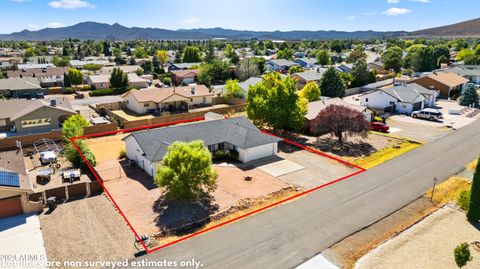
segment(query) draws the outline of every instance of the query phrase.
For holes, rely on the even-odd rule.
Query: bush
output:
[[[459,196],[457,198],[457,203],[462,210],[468,211],[469,206],[470,202],[470,197],[471,195],[470,190],[466,190],[462,192],[461,192]]]
[[[118,159],[122,159],[126,158],[126,151],[125,149],[121,149],[119,152],[119,154]]]
[[[83,85],[76,88],[80,91],[88,91],[92,90],[92,86],[90,85]]]
[[[94,90],[90,92],[90,96],[99,96],[114,95],[114,90],[112,89],[97,89],[99,90]]]
[[[465,242],[461,244],[454,249],[454,253],[455,261],[458,266],[460,268],[466,265],[468,261],[470,261],[472,258],[470,252],[468,243]]]
[[[69,87],[65,87],[67,88],[63,88],[63,93],[66,94],[73,94],[74,92],[73,88]]]
[[[162,80],[163,83],[170,86],[172,83],[172,79],[169,77],[164,77]]]

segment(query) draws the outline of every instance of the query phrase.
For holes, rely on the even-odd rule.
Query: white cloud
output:
[[[66,25],[62,23],[58,22],[50,22],[46,24],[46,27],[49,28],[56,28],[65,27]]]
[[[348,20],[355,20],[356,18],[356,16],[346,16],[345,19]]]
[[[364,12],[363,14],[366,16],[372,16],[377,14],[377,12],[375,11],[372,11],[368,12]]]
[[[27,27],[27,29],[32,31],[39,30],[41,27],[39,25],[33,24],[28,24]]]
[[[200,21],[201,20],[197,17],[189,17],[191,18],[187,18],[181,21],[182,24],[189,25],[198,24]]]
[[[95,8],[95,5],[92,4],[86,1],[80,0],[60,0],[56,1],[52,1],[48,3],[49,6],[55,8],[69,9],[88,8]]]
[[[406,14],[410,12],[411,12],[411,10],[406,8],[391,8],[381,13],[390,16],[394,16]]]
[[[400,0],[387,0],[387,3],[394,4],[396,4],[400,2]]]

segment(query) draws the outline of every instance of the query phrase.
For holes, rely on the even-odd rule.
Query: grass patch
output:
[[[398,156],[416,148],[422,144],[405,141],[397,146],[391,146],[387,147],[368,156],[360,158],[356,158],[349,160],[354,164],[364,168],[369,169],[378,165],[386,161],[394,158]]]
[[[433,197],[433,201],[438,204],[445,204],[457,198],[461,193],[465,191],[470,190],[470,183],[467,179],[460,177],[454,176],[439,184],[435,187],[435,191]],[[430,198],[432,194],[432,190],[429,190],[426,194],[427,197]]]
[[[475,160],[466,165],[466,168],[471,170],[475,170],[478,162],[478,160]]]

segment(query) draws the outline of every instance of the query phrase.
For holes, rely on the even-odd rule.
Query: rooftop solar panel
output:
[[[2,171],[0,171],[0,186],[16,187],[20,187],[20,181],[19,174],[14,172]]]

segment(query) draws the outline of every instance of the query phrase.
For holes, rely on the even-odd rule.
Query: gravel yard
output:
[[[44,238],[47,255],[49,261],[82,261],[123,260],[126,258],[132,258],[136,250],[133,245],[134,239],[133,233],[127,225],[125,221],[116,210],[111,202],[103,195],[96,196],[59,205],[51,214],[44,214],[40,215],[40,223]]]
[[[453,251],[455,247],[463,242],[471,243],[474,241],[480,241],[480,236],[479,227],[475,227],[466,220],[465,213],[446,207],[441,209],[396,237],[388,241],[359,260],[355,268],[361,269],[366,268],[430,268],[434,269],[449,268],[458,268],[454,260]],[[480,251],[476,250],[470,244],[470,249],[473,259],[463,268],[480,268]]]

